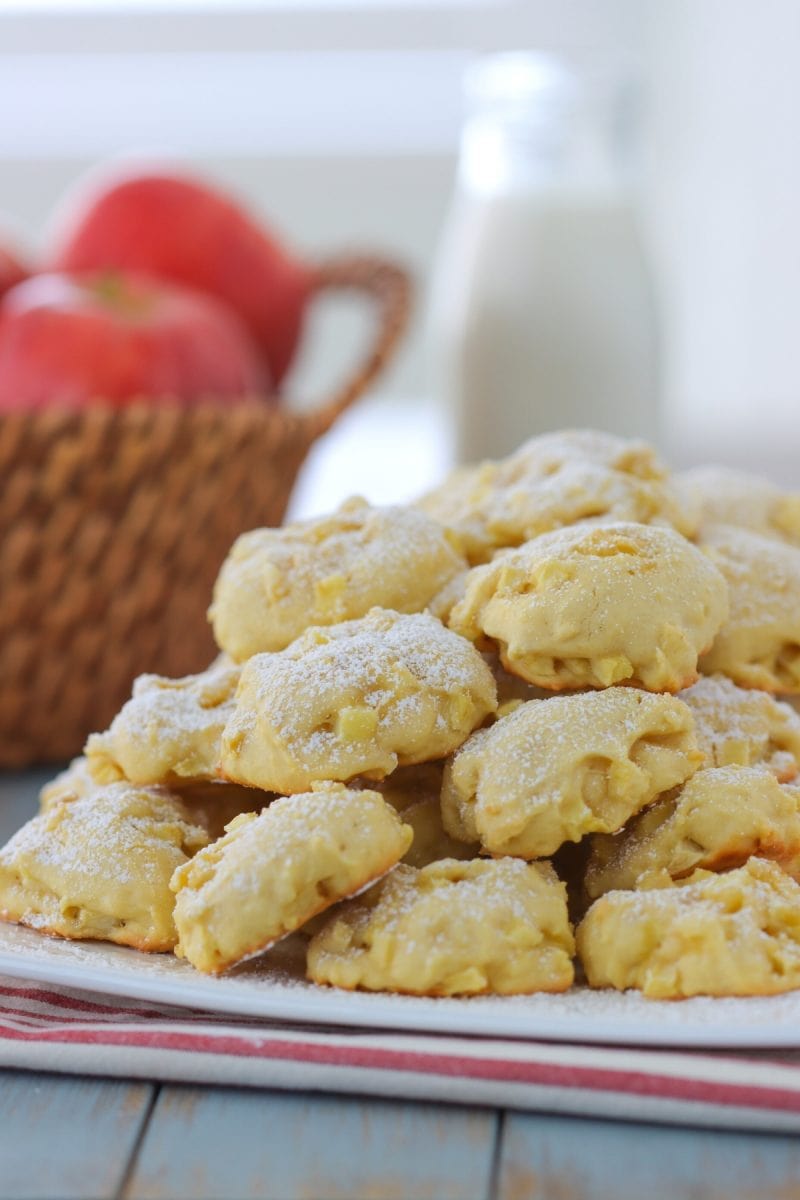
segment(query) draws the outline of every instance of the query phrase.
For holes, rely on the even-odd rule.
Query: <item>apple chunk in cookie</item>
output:
[[[592,831],[613,832],[657,796],[687,779],[704,759],[695,746],[692,715],[686,705],[672,696],[651,694],[628,688],[611,688],[602,691],[527,702],[489,728],[474,733],[445,768],[442,796],[444,826],[451,835],[465,841],[479,841],[487,852],[533,858],[551,855],[566,841],[577,841]]]
[[[629,523],[580,525],[543,535],[473,571],[463,599],[451,610],[449,627],[481,645],[498,647],[504,667],[531,683],[552,690],[635,684],[652,691],[678,691],[696,680],[698,656],[709,647],[727,614],[727,588],[723,577],[706,556],[672,529]]]
[[[278,528],[258,529],[239,536],[220,571],[210,612],[217,644],[240,662],[257,653],[284,649],[309,626],[326,626],[363,616],[374,606],[405,613],[421,611],[467,565],[447,530],[418,509],[398,507],[375,508],[355,497],[331,515]]]
[[[567,913],[566,890],[549,863],[530,864],[511,858],[496,861],[476,860],[464,863],[449,858],[418,869],[400,865],[386,880],[335,911],[310,942],[307,959],[308,975],[313,981],[346,988],[440,996],[492,993],[505,994],[564,991],[572,984],[574,943]]]
[[[170,886],[176,894],[175,919],[180,939],[177,953],[203,972],[217,974],[262,951],[327,908],[385,874],[402,858],[412,841],[412,831],[377,792],[352,790],[330,783],[306,794],[281,797],[259,814],[243,814],[230,823],[227,833],[174,875]]]
[[[305,790],[316,780],[347,781],[359,775],[378,780],[402,766],[445,757],[496,707],[495,681],[476,648],[428,614],[405,615],[375,608],[366,617],[325,628],[311,627],[284,651],[254,656],[244,665],[234,710],[222,735],[220,766],[223,775],[232,781],[288,794]]]
[[[0,917],[64,938],[105,940],[147,951],[169,951],[175,946],[176,934],[173,918],[174,898],[168,885],[173,872],[209,841],[205,829],[194,823],[180,800],[163,788],[117,783],[52,800],[46,810],[23,826],[0,852]]]

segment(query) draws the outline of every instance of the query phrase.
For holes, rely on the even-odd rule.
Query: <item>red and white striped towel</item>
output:
[[[227,1085],[344,1092],[660,1122],[800,1132],[800,1051],[704,1053],[556,1044],[525,1041],[364,1031],[276,1022],[169,1007],[0,977],[0,1065],[24,1069]]]

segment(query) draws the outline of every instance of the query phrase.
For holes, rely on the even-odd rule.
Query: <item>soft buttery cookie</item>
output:
[[[604,691],[530,701],[488,728],[474,733],[446,767],[442,793],[444,827],[454,838],[480,842],[487,852],[533,858],[551,855],[564,841],[577,841],[592,831],[613,832],[658,795],[687,779],[702,760],[695,743],[691,711],[680,701],[668,695],[654,695],[628,688],[611,688]]]
[[[779,864],[784,871],[797,881],[800,882],[800,848],[793,857],[781,859]],[[792,781],[783,785],[783,789],[794,801],[798,807],[798,811],[800,811],[800,782],[797,778]]]
[[[698,743],[710,766],[751,766],[763,763],[782,783],[793,779],[800,769],[800,718],[791,706],[777,701],[768,693],[754,689],[741,688],[724,675],[703,676],[691,687],[681,692],[679,697],[692,709]]]
[[[676,879],[687,875],[697,868],[719,871],[739,866],[753,854],[788,864],[800,853],[800,807],[797,794],[781,786],[765,766],[712,768],[696,773],[675,796],[663,797],[631,821],[619,835],[594,837],[584,880],[588,896],[594,898],[612,889],[632,889],[663,872]]]
[[[539,535],[589,518],[670,524],[686,535],[694,531],[696,521],[690,506],[681,500],[670,481],[667,471],[647,444],[589,430],[571,430],[534,437],[506,459],[458,469],[439,487],[420,501],[420,506],[434,517],[457,530],[472,563],[483,563],[499,548],[517,546]]]
[[[418,509],[400,507],[372,508],[362,499],[352,499],[332,515],[278,528],[259,529],[239,536],[222,568],[215,587],[210,614],[217,643],[240,662],[259,652],[282,650],[311,625],[330,625],[362,616],[375,606],[408,613],[422,611],[436,594],[467,565],[451,533]]]
[[[180,938],[177,952],[204,973],[219,973],[269,946],[339,900],[353,894],[391,869],[408,849],[413,833],[376,792],[347,789],[340,785],[325,785],[310,793],[280,798],[259,814],[237,816],[224,837],[201,852],[174,875],[171,886],[176,894],[175,919]]]
[[[209,779],[215,776],[221,733],[233,709],[233,701],[239,678],[239,667],[219,664],[200,674],[179,679],[144,674],[135,681],[132,698],[123,707],[106,732],[89,736],[85,750],[90,772],[99,783],[123,779],[144,784],[174,783],[182,780]]]
[[[479,644],[496,643],[504,666],[530,683],[553,690],[631,683],[656,691],[677,691],[696,680],[698,654],[709,647],[727,612],[726,581],[706,556],[672,529],[630,523],[580,525],[541,536],[473,571],[464,599],[452,609],[450,627]]]
[[[723,672],[740,685],[770,691],[800,693],[800,549],[730,525],[719,525],[704,529],[700,545],[725,577],[728,585],[730,610],[710,649],[701,659],[700,668],[705,673]]]
[[[440,996],[489,992],[507,994],[566,990],[573,981],[573,938],[567,915],[566,891],[549,863],[528,864],[511,858],[494,861],[439,861],[419,870],[401,865],[386,880],[336,911],[308,947],[308,975],[313,981],[346,988]]]
[[[720,875],[698,873],[699,878],[655,890],[610,892],[594,903],[576,932],[578,951],[591,987],[637,988],[650,998],[676,999],[700,994],[722,996],[768,995],[800,988],[800,886],[772,862],[751,858],[742,868]]]
[[[674,477],[676,486],[698,510],[701,526],[722,523],[744,528],[800,547],[800,494],[783,491],[766,479],[726,467],[710,465],[696,468]]]
[[[365,617],[328,628],[309,628],[283,652],[253,656],[243,668],[235,709],[222,736],[221,771],[231,781],[285,793],[303,791],[315,780],[348,780],[360,775],[379,780],[399,766],[445,757],[496,707],[495,683],[490,671],[476,649],[429,614],[403,615],[375,608]]]
[[[92,789],[87,794],[58,800],[20,829],[0,852],[0,917],[64,938],[105,940],[149,951],[169,951],[177,939],[173,919],[174,898],[168,884],[173,872],[209,841],[205,830],[191,823],[185,806],[165,789],[118,783]]]
[[[236,816],[244,812],[258,811],[274,799],[275,795],[218,780],[182,781],[171,783],[170,789],[159,787],[160,794],[169,794],[182,804],[190,822],[205,829],[212,841],[222,836],[226,825]],[[79,757],[40,791],[40,811],[46,812],[61,800],[70,801],[84,796],[103,787],[92,777],[85,757]]]

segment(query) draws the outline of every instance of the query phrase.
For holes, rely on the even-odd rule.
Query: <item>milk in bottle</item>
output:
[[[626,435],[655,436],[657,420],[657,360],[652,298],[631,191],[606,148],[598,145],[598,130],[587,123],[578,79],[554,60],[535,55],[502,55],[481,61],[466,81],[471,111],[464,130],[456,191],[436,263],[431,297],[430,350],[437,391],[444,396],[454,419],[457,456],[462,462],[503,455],[534,434],[550,429],[589,425]]]

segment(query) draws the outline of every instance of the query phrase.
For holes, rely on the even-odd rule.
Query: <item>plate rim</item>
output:
[[[468,1036],[520,1041],[659,1048],[730,1049],[800,1048],[800,991],[796,992],[797,1020],[774,1023],[763,1020],[763,1005],[773,1000],[786,1005],[791,993],[753,998],[761,1008],[761,1019],[747,1021],[748,998],[722,998],[725,1004],[735,1003],[745,1018],[738,1023],[694,1020],[683,1006],[693,1001],[654,1001],[629,993],[620,993],[619,1012],[601,1015],[542,1010],[547,1003],[557,1010],[559,1001],[576,992],[529,997],[540,1008],[526,1011],[524,997],[427,998],[344,991],[312,984],[291,986],[258,978],[239,986],[235,978],[199,976],[187,964],[186,984],[180,975],[137,974],[103,957],[105,951],[139,954],[134,949],[89,942],[67,942],[69,959],[55,937],[31,954],[13,944],[6,927],[0,926],[0,975],[96,993],[224,1015],[246,1016],[264,1020],[369,1031],[387,1030],[424,1035]],[[675,1011],[685,1014],[679,1022],[662,1019],[673,1005],[681,1005]],[[18,936],[43,939],[43,934],[12,927]],[[74,957],[74,946],[80,946],[88,961],[79,964]],[[648,1019],[647,1009],[631,1014],[630,1007],[656,1005]],[[608,989],[600,994],[613,1004]],[[713,998],[701,997],[705,1005]]]

